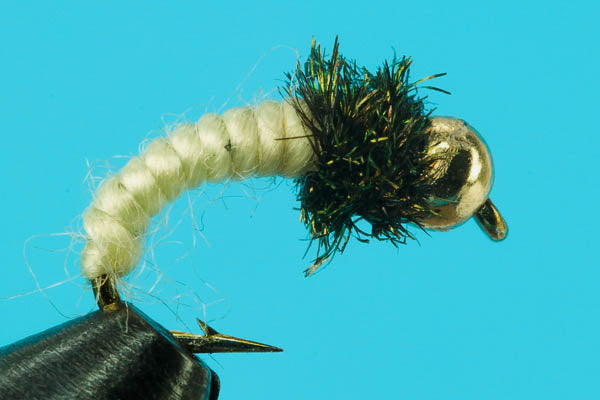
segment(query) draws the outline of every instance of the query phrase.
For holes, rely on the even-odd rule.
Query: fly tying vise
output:
[[[233,108],[222,115],[206,114],[197,123],[177,125],[165,138],[156,139],[138,156],[132,158],[122,170],[102,183],[83,217],[87,241],[82,254],[82,273],[92,284],[96,301],[103,315],[120,314],[125,307],[117,291],[118,280],[135,268],[141,258],[145,233],[153,216],[182,193],[204,183],[278,175],[296,179],[302,219],[317,247],[316,257],[305,273],[309,275],[344,249],[352,236],[365,243],[371,239],[386,240],[397,245],[414,238],[406,224],[412,224],[421,229],[448,230],[474,216],[486,234],[493,240],[503,240],[508,226],[488,196],[493,182],[492,160],[488,148],[477,132],[466,122],[457,118],[432,116],[416,93],[417,87],[445,92],[432,86],[419,86],[425,81],[445,74],[438,74],[413,82],[409,81],[410,58],[402,58],[386,62],[374,73],[341,56],[336,38],[330,57],[326,56],[314,42],[308,60],[289,75],[282,102],[267,102],[254,107]],[[211,352],[282,351],[278,348],[221,334],[199,321],[205,336],[173,331],[160,336],[174,338],[179,352]],[[359,226],[362,220],[372,226],[370,232]]]

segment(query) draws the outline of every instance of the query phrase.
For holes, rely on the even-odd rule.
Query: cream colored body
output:
[[[269,101],[258,106],[231,109],[222,115],[207,114],[196,123],[177,125],[167,137],[154,140],[139,156],[132,158],[119,173],[106,179],[97,191],[91,204],[84,214],[84,227],[87,239],[81,258],[83,275],[90,280],[103,275],[118,277],[126,275],[139,263],[143,250],[144,237],[151,218],[158,213],[168,203],[176,199],[184,190],[193,189],[205,182],[220,182],[228,179],[237,180],[255,176],[266,176],[279,175],[287,177],[297,177],[313,166],[314,153],[302,124],[293,107],[287,102],[280,103]]]

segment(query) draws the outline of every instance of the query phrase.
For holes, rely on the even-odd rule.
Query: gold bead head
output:
[[[426,228],[444,231],[461,224],[474,215],[483,229],[493,240],[502,240],[507,234],[507,224],[488,197],[493,181],[493,165],[489,150],[487,146],[477,131],[464,121],[454,117],[432,117],[426,132],[430,135],[427,154],[432,160],[432,167],[428,177],[433,189],[432,194],[428,200],[438,214],[421,221],[422,226]]]

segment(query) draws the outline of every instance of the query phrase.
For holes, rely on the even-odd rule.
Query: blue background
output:
[[[304,257],[306,232],[298,220],[293,182],[267,179],[210,186],[182,198],[158,223],[144,272],[129,279],[128,298],[168,328],[198,332],[194,317],[206,318],[219,331],[284,347],[284,354],[219,355],[205,358],[222,378],[222,399],[261,398],[275,399],[384,398],[429,399],[600,399],[598,262],[597,257],[599,136],[597,118],[599,79],[597,2],[558,1],[530,2],[379,2],[358,3],[330,1],[282,2],[22,2],[3,5],[0,15],[0,104],[2,148],[0,186],[2,276],[0,280],[0,347],[94,309],[92,293],[78,273],[80,215],[91,199],[90,185],[137,153],[143,139],[159,136],[167,125],[182,119],[194,120],[204,113],[278,97],[276,89],[299,56],[305,59],[313,36],[328,49],[339,34],[342,53],[373,69],[396,52],[414,57],[413,79],[444,71],[449,75],[433,82],[453,94],[426,93],[437,114],[463,117],[482,133],[492,150],[497,173],[491,196],[508,221],[511,230],[506,241],[495,244],[484,236],[473,220],[448,233],[416,233],[419,240],[397,249],[385,243],[353,244],[328,267],[308,280],[301,275],[314,253]],[[28,265],[42,287],[63,283],[38,293]]]

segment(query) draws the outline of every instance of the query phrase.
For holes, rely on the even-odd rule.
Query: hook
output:
[[[226,353],[249,352],[279,352],[284,351],[280,348],[219,333],[214,329],[199,319],[197,321],[204,334],[199,335],[177,331],[170,331],[179,343],[193,353]],[[120,309],[123,305],[117,290],[114,280],[107,275],[102,275],[91,280],[94,295],[99,308],[106,313]]]

